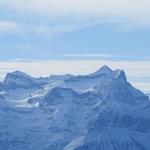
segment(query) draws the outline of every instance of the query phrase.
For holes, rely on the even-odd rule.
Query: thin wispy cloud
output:
[[[71,15],[83,17],[92,17],[99,18],[97,17],[117,18],[125,18],[129,20],[133,20],[137,22],[141,22],[150,23],[150,8],[149,10],[150,1],[148,0],[138,0],[140,1],[134,0],[121,0],[123,1],[117,0],[88,0],[59,0],[54,0],[56,1],[50,0],[4,0],[0,0],[0,4],[1,6],[10,8],[23,14],[31,13],[48,16],[58,16]]]
[[[113,56],[111,55],[106,54],[92,53],[86,53],[82,54],[65,54],[61,56],[67,57],[71,57],[76,58],[76,57],[81,58],[113,58]]]
[[[75,24],[70,24],[70,23],[65,25],[63,24],[56,25],[38,24],[34,24],[27,22],[29,23],[23,23],[18,21],[14,22],[6,21],[0,21],[0,32],[8,32],[12,33],[12,32],[16,34],[22,36],[20,35],[24,36],[28,35],[33,36],[43,36],[44,38],[48,37],[49,38],[53,37],[52,38],[58,35],[62,35],[60,34],[71,32],[80,30],[93,25],[93,23],[81,24],[83,23]]]
[[[77,23],[73,24],[69,24],[69,23],[65,25],[63,24],[47,26],[49,25],[42,25],[32,26],[32,30],[37,34],[42,35],[49,37],[54,37],[54,36],[62,34],[76,31],[89,27],[93,25],[93,23],[87,24],[80,24],[82,23],[76,24]]]
[[[62,56],[62,58],[68,59],[72,59],[76,60],[77,59],[81,60],[83,59],[85,60],[88,59],[86,60],[93,59],[91,60],[98,59],[104,60],[102,59],[111,60],[115,60],[113,61],[119,60],[117,61],[122,60],[127,60],[129,61],[134,60],[132,61],[139,60],[137,61],[142,60],[146,60],[144,61],[148,60],[146,61],[150,60],[150,57],[149,56],[140,58],[140,57],[135,56],[131,56],[115,55],[111,54],[99,53],[67,53],[69,54],[64,54],[60,55]]]
[[[16,30],[17,26],[17,24],[15,22],[7,21],[0,20],[0,32],[11,32]]]

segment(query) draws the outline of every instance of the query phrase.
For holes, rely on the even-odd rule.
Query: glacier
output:
[[[128,81],[125,72],[119,69],[115,70],[110,69],[109,67],[105,65],[95,72],[87,75],[51,75],[48,77],[43,77],[35,78],[21,71],[17,71],[7,74],[4,80],[0,82],[0,150],[81,150],[150,150],[150,106],[149,95],[147,95],[132,86]]]

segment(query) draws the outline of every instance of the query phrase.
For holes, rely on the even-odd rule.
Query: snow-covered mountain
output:
[[[88,75],[76,76],[70,75],[56,76],[52,76],[45,78],[34,78],[24,73],[18,71],[8,74],[3,82],[0,83],[4,89],[1,90],[0,99],[0,115],[1,119],[0,124],[0,150],[31,150],[35,149],[40,150],[150,150],[150,102],[148,97],[140,91],[136,89],[128,82],[124,71],[118,70],[113,71],[108,66],[104,66],[97,71]]]

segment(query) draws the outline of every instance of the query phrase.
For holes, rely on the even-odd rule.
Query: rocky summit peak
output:
[[[97,76],[103,74],[110,75],[114,72],[106,65],[103,66],[98,70],[90,75],[94,76]]]

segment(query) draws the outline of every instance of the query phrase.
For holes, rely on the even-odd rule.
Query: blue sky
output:
[[[150,3],[146,0],[137,2],[133,0],[127,1],[123,0],[122,3],[118,0],[109,1],[111,0],[102,1],[104,0],[97,0],[91,1],[87,0],[82,2],[78,1],[80,0],[74,1],[65,0],[53,2],[52,0],[30,0],[32,1],[24,0],[21,1],[17,0],[0,0],[0,59],[14,59],[18,58],[33,59],[69,59],[63,57],[69,54],[83,54],[79,57],[80,58],[85,54],[97,54],[108,55],[120,59],[132,59],[148,60],[150,55],[150,51],[149,49],[150,45],[149,41],[150,37],[150,12],[147,6]],[[74,56],[77,58],[77,55]]]
[[[149,43],[150,35],[150,1],[146,0],[112,0],[72,0],[20,0],[0,0],[0,61],[16,61],[20,64],[20,61],[50,61],[55,60],[64,61],[68,60],[84,61],[88,60],[97,61],[118,61],[118,65],[122,61],[131,62],[131,61],[146,62],[150,62],[150,41]],[[144,77],[140,77],[142,83],[145,83]],[[12,67],[15,69],[21,69],[18,67]],[[148,72],[145,76],[150,76]],[[133,79],[133,73],[130,78]],[[150,83],[148,79],[145,81]]]
[[[18,58],[37,59],[56,59],[63,58],[68,54],[97,54],[108,55],[120,59],[132,59],[148,60],[150,57],[150,49],[149,51],[150,43],[149,41],[150,37],[150,28],[146,27],[138,29],[128,29],[120,24],[117,29],[116,24],[95,24],[90,26],[79,29],[74,29],[70,31],[65,31],[61,33],[49,33],[48,36],[46,31],[46,33],[42,33],[38,35],[29,31],[23,31],[18,33],[18,31],[11,32],[11,31],[0,32],[0,59],[14,59]],[[25,29],[23,26],[21,30]],[[55,31],[58,32],[60,31]]]

